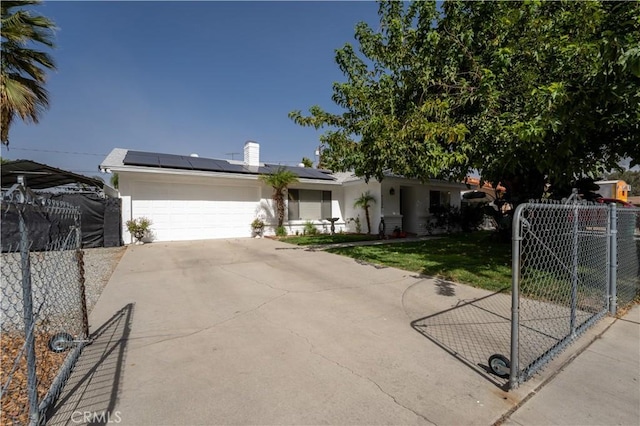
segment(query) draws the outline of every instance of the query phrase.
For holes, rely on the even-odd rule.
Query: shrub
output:
[[[281,237],[287,236],[287,231],[285,227],[283,226],[278,226],[276,229],[276,236]]]
[[[132,220],[128,220],[126,223],[127,229],[131,235],[133,235],[136,240],[139,241],[145,236],[150,229],[152,222],[151,220],[145,217],[141,217]]]
[[[464,231],[472,231],[477,230],[484,221],[485,211],[485,203],[465,203],[461,210],[461,226]]]
[[[356,229],[356,233],[360,234],[362,230],[361,228],[361,224],[359,216],[355,218],[349,218],[348,221],[353,222],[354,222]]]
[[[264,229],[265,225],[264,221],[258,218],[257,218],[252,221],[251,226],[253,233],[252,231],[252,236],[261,237],[263,236]]]
[[[303,233],[303,235],[308,235],[312,236],[318,234],[318,230],[315,226],[311,221],[307,221],[304,226]]]
[[[435,220],[435,222],[428,225],[428,230],[430,234],[433,228],[443,229],[447,232],[451,232],[459,226],[461,225],[462,219],[462,215],[459,207],[448,205],[435,205],[430,207],[429,211]]]
[[[254,229],[259,230],[263,228],[264,228],[265,224],[261,219],[258,218],[254,219],[250,226]]]

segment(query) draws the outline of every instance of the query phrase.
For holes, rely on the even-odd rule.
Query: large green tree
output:
[[[24,8],[38,5],[40,1],[4,1],[0,3],[1,13],[1,43],[0,102],[1,106],[0,117],[1,121],[0,140],[5,145],[9,145],[9,130],[16,115],[25,121],[37,123],[43,111],[47,109],[49,104],[48,93],[44,85],[46,81],[46,70],[55,70],[55,64],[49,53],[38,49],[38,45],[48,48],[53,48],[54,23],[49,19]]]
[[[270,174],[264,175],[260,175],[260,179],[266,184],[273,188],[273,198],[276,206],[277,220],[277,225],[280,229],[283,225],[285,214],[285,193],[289,185],[298,181],[298,177],[292,172],[283,167],[279,167],[277,170]]]
[[[479,2],[445,1],[440,9],[434,2],[404,3],[385,1],[379,3],[379,29],[360,22],[354,31],[358,49],[349,44],[336,51],[336,61],[347,80],[333,85],[333,100],[344,112],[331,114],[318,106],[311,107],[307,116],[296,110],[289,115],[297,124],[329,129],[321,136],[324,163],[336,170],[350,169],[367,178],[383,178],[387,171],[421,179],[436,178],[462,179],[472,168],[478,170],[484,179],[507,186],[508,197],[524,199],[541,196],[546,182],[562,189],[579,177],[599,174],[612,168],[624,157],[640,160],[640,4],[636,2]]]

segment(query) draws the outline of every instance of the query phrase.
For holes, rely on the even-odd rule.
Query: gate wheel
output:
[[[49,339],[48,346],[50,350],[56,353],[60,353],[70,349],[74,341],[73,337],[69,333],[61,332],[55,334]]]
[[[508,378],[510,374],[510,363],[508,359],[504,355],[498,354],[494,354],[489,358],[488,363],[491,372],[496,375],[502,378]]]

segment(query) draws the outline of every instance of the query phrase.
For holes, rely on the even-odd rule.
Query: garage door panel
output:
[[[238,237],[247,237],[251,235],[250,223],[254,218],[259,202],[259,189],[254,187],[172,184],[156,184],[145,182],[136,182],[133,188],[132,205],[133,217],[147,216],[153,221],[152,229],[157,241],[184,240]]]
[[[255,201],[257,194],[257,188],[252,187],[219,186],[193,185],[175,184],[168,187],[169,197],[176,200],[200,200],[206,202],[229,202],[234,203],[240,201]]]

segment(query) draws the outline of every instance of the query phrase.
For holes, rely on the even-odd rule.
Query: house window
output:
[[[323,220],[332,216],[331,205],[331,191],[306,190],[300,189],[288,189],[288,216],[289,220]]]
[[[450,205],[450,192],[438,191],[429,191],[429,207],[447,206]]]

